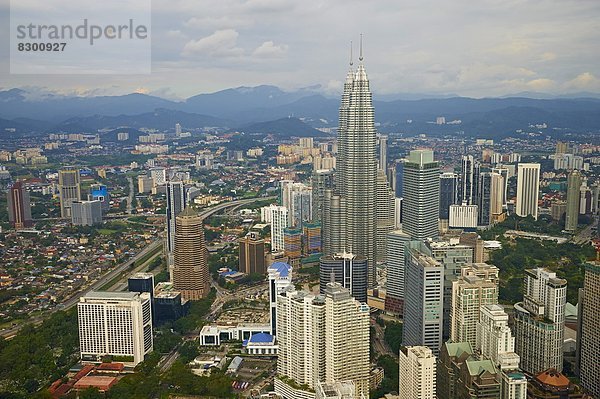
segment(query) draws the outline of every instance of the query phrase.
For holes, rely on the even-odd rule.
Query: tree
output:
[[[98,390],[96,387],[89,387],[79,393],[79,399],[103,399],[104,397]]]

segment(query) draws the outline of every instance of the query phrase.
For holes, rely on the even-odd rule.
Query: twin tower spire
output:
[[[359,61],[362,62],[363,60],[363,53],[362,38],[362,34],[360,34],[359,51]],[[354,63],[353,58],[353,43],[354,42],[350,41],[350,66],[352,67]]]

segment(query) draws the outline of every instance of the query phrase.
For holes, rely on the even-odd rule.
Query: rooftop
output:
[[[90,291],[81,298],[84,299],[95,299],[106,300],[110,299],[115,300],[129,300],[127,301],[133,300],[141,294],[134,292],[123,292],[101,291]]]

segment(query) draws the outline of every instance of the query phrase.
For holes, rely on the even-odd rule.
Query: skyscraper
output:
[[[312,216],[314,221],[321,221],[323,218],[323,207],[325,199],[325,189],[334,189],[333,170],[329,169],[322,169],[314,171],[311,179],[312,189]]]
[[[600,369],[598,366],[598,359],[600,359],[600,262],[596,261],[591,261],[586,264],[585,269],[585,275],[581,311],[578,316],[581,318],[581,331],[578,338],[579,376],[581,381],[581,385],[596,397],[600,397]]]
[[[327,256],[334,252],[348,252],[367,257],[369,264],[369,287],[375,286],[376,238],[377,217],[376,212],[376,182],[377,178],[376,139],[372,101],[368,78],[364,67],[361,47],[360,63],[355,73],[352,68],[352,63],[345,82],[339,111],[337,168],[336,175],[336,192],[330,198],[329,208],[332,221],[323,224],[323,230],[325,246]],[[344,212],[333,208],[338,206],[345,207]],[[345,242],[338,242],[343,234]],[[342,249],[337,247],[336,242],[343,245]],[[339,216],[343,220],[333,220]]]
[[[243,273],[250,274],[254,273],[265,274],[266,270],[265,257],[265,241],[255,232],[249,232],[247,235],[239,240],[239,266],[238,270]]]
[[[280,182],[281,198],[281,205],[288,209],[288,226],[294,226],[301,227],[302,223],[308,221],[312,220],[312,189],[306,185],[302,183],[293,182],[288,180],[285,180]]]
[[[183,299],[190,300],[198,300],[207,296],[210,289],[210,279],[207,261],[207,253],[203,228],[203,219],[191,208],[187,206],[176,218],[173,273],[173,285],[175,289],[181,292]]]
[[[489,172],[481,172],[479,176],[477,188],[477,193],[476,202],[478,206],[478,226],[488,226],[492,223],[491,214],[491,204],[492,174]]]
[[[263,220],[269,222],[271,227],[271,251],[283,251],[285,247],[284,240],[284,229],[289,226],[288,221],[288,209],[283,206],[278,206],[273,204],[267,207],[263,207],[261,211],[263,214]]]
[[[413,150],[410,153],[404,165],[403,204],[403,230],[410,235],[413,239],[422,240],[429,238],[437,238],[438,234],[439,200],[440,185],[439,178],[439,170],[438,163],[434,161],[434,155],[432,150]]]
[[[482,357],[491,360],[494,365],[500,370],[501,394],[501,399],[522,399],[526,397],[527,393],[527,380],[525,376],[519,368],[520,357],[514,352],[515,340],[508,325],[508,316],[504,311],[502,307],[498,305],[485,305],[481,307],[479,321],[477,324],[477,334],[476,347],[481,353]]]
[[[462,157],[461,168],[461,177],[460,181],[461,183],[460,198],[461,202],[467,205],[471,205],[475,204],[475,195],[474,188],[475,184],[474,171],[474,165],[475,163],[473,155],[465,155]]]
[[[386,311],[399,315],[403,315],[404,301],[405,277],[405,252],[407,244],[411,239],[409,235],[400,230],[396,230],[388,233],[387,251],[388,249],[387,274],[387,280],[385,306]]]
[[[505,177],[501,174],[493,172],[491,174],[490,201],[490,218],[492,223],[500,221],[502,215],[504,211],[505,200],[506,194],[506,188]]]
[[[443,304],[443,341],[447,341],[450,336],[451,307],[452,303],[452,292],[453,282],[457,280],[461,275],[462,267],[473,262],[474,249],[468,246],[460,244],[459,239],[453,238],[449,240],[431,241],[426,242],[426,245],[422,246],[423,252],[437,261],[443,266],[444,273]],[[388,272],[388,280],[389,278],[389,270]]]
[[[345,253],[322,256],[320,260],[320,292],[324,295],[328,283],[335,281],[350,291],[351,295],[358,301],[365,304],[367,300],[367,279],[368,267],[367,260],[364,256]]]
[[[292,285],[292,266],[283,262],[274,262],[267,270],[268,275],[269,287],[270,318],[271,330],[271,335],[277,335],[277,297]]]
[[[170,255],[174,249],[174,245],[176,230],[176,217],[182,212],[185,207],[185,195],[183,181],[176,180],[167,182],[166,189],[166,226],[167,232],[166,236],[167,244],[167,250]]]
[[[395,199],[394,194],[388,183],[384,170],[378,169],[377,173],[376,192],[376,217],[377,221],[376,226],[376,258],[378,262],[382,262],[386,260],[387,254],[387,234],[395,228]]]
[[[523,302],[515,303],[515,352],[520,356],[522,369],[528,373],[535,374],[551,368],[561,371],[563,364],[563,351],[565,312],[567,280],[557,278],[555,273],[542,268],[525,270],[524,293]]]
[[[9,221],[12,227],[16,229],[20,229],[33,226],[33,222],[31,214],[31,207],[29,193],[25,188],[21,181],[16,181],[9,190],[7,195]]]
[[[540,164],[532,163],[518,163],[517,182],[517,195],[515,212],[518,216],[525,217],[530,215],[537,220],[538,214],[539,183],[540,173]]]
[[[432,258],[424,254],[417,248],[409,248],[406,253],[407,259],[405,270],[405,283],[403,345],[410,346],[428,346],[437,356],[442,342],[443,318],[443,285],[444,273],[442,265]]]
[[[136,365],[144,360],[145,355],[153,350],[152,314],[150,294],[133,292],[96,292],[92,291],[81,297],[78,304],[78,317],[80,352],[82,361],[99,362],[105,354],[126,358],[124,362],[130,365]]]
[[[80,183],[80,178],[79,169],[71,167],[59,170],[59,192],[61,211],[61,218],[71,218],[71,202],[74,200],[81,200]]]
[[[406,399],[436,399],[436,358],[429,347],[423,346],[408,346],[401,348],[399,355],[399,397]]]
[[[456,173],[447,172],[440,175],[440,195],[439,218],[443,220],[449,220],[449,210],[451,205],[459,204],[458,203],[459,194],[458,189],[459,185],[458,176]]]
[[[451,324],[451,330],[450,339],[454,342],[468,342],[472,347],[476,347],[477,328],[477,324],[480,314],[480,308],[485,305],[498,303],[499,272],[497,267],[483,263],[476,263],[463,267],[460,278],[452,283]]]
[[[378,169],[383,171],[387,173],[387,148],[388,136],[384,135],[377,135],[377,139],[379,148],[379,150]]]
[[[71,217],[73,225],[86,226],[91,226],[102,222],[102,203],[98,200],[87,201],[73,200],[71,203]]]
[[[565,230],[574,233],[578,225],[580,202],[580,192],[582,184],[582,175],[578,170],[574,170],[569,173],[567,181],[567,200],[565,216]]]
[[[356,301],[347,290],[337,283],[329,283],[323,295],[316,296],[300,291],[287,290],[277,297],[277,335],[279,346],[277,366],[278,375],[275,379],[275,391],[286,399],[302,397],[311,398],[315,395],[300,386],[305,385],[313,391],[319,382],[352,381],[355,385],[355,395],[368,395],[369,387],[369,307]]]

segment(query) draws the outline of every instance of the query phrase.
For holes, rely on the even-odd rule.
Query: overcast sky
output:
[[[10,75],[8,65],[9,45],[6,32],[0,34],[0,88],[39,87],[64,93],[93,94],[121,94],[136,91],[172,98],[178,98],[244,85],[272,84],[287,89],[318,85],[331,94],[338,92],[348,67],[350,39],[357,45],[360,32],[364,33],[364,62],[375,94],[410,93],[437,94],[456,94],[475,97],[496,96],[527,91],[561,94],[585,91],[600,92],[600,0],[302,0],[152,0],[152,73],[148,75],[32,75]],[[8,26],[8,0],[1,0],[0,26]]]

